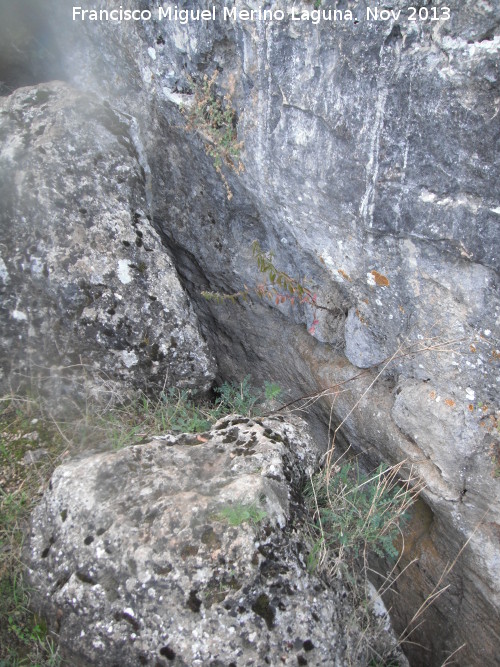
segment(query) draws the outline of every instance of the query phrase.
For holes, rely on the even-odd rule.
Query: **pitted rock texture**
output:
[[[402,630],[469,537],[470,542],[453,569],[449,588],[427,612],[427,621],[411,637],[430,650],[408,645],[414,665],[440,665],[464,642],[466,647],[453,656],[458,665],[497,665],[500,598],[498,571],[500,494],[497,423],[499,362],[498,295],[499,202],[498,193],[499,5],[493,1],[448,0],[449,21],[408,21],[411,2],[400,0],[376,6],[402,13],[397,20],[366,21],[367,1],[336,4],[351,8],[358,22],[321,22],[193,21],[184,26],[174,21],[126,22],[72,22],[64,3],[54,0],[59,21],[69,20],[59,34],[71,79],[109,99],[113,107],[136,117],[151,175],[152,219],[174,252],[178,270],[197,305],[224,377],[238,377],[251,371],[256,379],[272,378],[299,395],[338,384],[367,369],[361,380],[343,385],[330,413],[330,401],[323,403],[323,422],[345,420],[341,436],[373,463],[408,459],[426,481],[424,521],[413,524],[412,553],[422,558],[417,577],[408,572],[397,582],[405,592],[392,602]],[[180,108],[192,100],[192,86],[217,69],[219,95],[228,94],[237,113],[238,140],[243,142],[244,173],[225,172],[232,200],[206,151],[206,139],[190,129]],[[275,255],[277,265],[293,277],[309,277],[322,306],[313,338],[306,333],[313,319],[312,308],[269,303],[214,306],[199,298],[200,289],[234,292],[261,281],[249,248],[254,238]],[[272,8],[313,8],[310,2],[277,0]],[[378,371],[370,369],[395,355],[377,384],[368,391]],[[258,9],[263,3],[235,1],[236,7]],[[182,7],[197,9],[200,5],[189,0]],[[92,7],[109,7],[101,0]]]
[[[164,436],[144,445],[70,462],[56,469],[44,498],[34,514],[27,553],[36,605],[59,635],[63,654],[71,665],[228,665],[365,665],[370,661],[369,642],[381,653],[394,646],[394,639],[377,621],[364,640],[361,628],[352,623],[352,611],[340,582],[334,591],[306,571],[306,545],[299,529],[300,493],[306,471],[316,464],[315,446],[300,420],[293,425],[280,418],[257,420],[232,416],[219,421],[210,432],[201,435]],[[230,525],[220,511],[243,505],[261,509],[265,514],[261,521]]]
[[[167,375],[171,384],[206,392],[214,377],[214,362],[199,331],[196,319],[173,266],[148,218],[147,180],[133,136],[131,121],[87,94],[77,92],[61,82],[22,89],[0,101],[0,188],[2,203],[0,230],[0,263],[2,387],[21,384],[36,385],[39,376],[53,378],[40,383],[59,397],[57,384],[84,366],[87,379],[103,375],[109,380],[122,382],[120,394],[127,385],[144,388],[163,383]]]

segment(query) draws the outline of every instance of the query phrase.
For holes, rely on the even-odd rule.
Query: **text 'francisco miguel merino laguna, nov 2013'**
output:
[[[404,10],[382,9],[377,7],[367,8],[364,14],[358,16],[356,12],[350,10],[326,9],[305,9],[291,8],[287,11],[280,9],[258,9],[254,10],[232,7],[219,7],[213,6],[208,9],[179,9],[176,5],[167,7],[158,6],[155,10],[125,9],[121,6],[117,9],[108,10],[85,9],[79,6],[73,6],[72,11],[73,21],[109,21],[113,22],[132,21],[149,21],[155,19],[159,21],[173,21],[183,25],[190,22],[203,21],[213,21],[217,20],[238,22],[253,21],[274,21],[279,22],[287,19],[291,21],[308,21],[316,25],[322,22],[338,22],[351,21],[357,24],[360,20],[377,21],[396,21],[405,18],[409,21],[445,21],[451,18],[449,7],[409,7]]]

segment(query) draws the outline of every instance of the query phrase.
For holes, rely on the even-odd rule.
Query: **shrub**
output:
[[[232,413],[236,413],[248,416],[251,416],[255,409],[261,398],[261,394],[257,394],[255,390],[250,383],[250,376],[246,376],[239,384],[229,383],[223,383],[221,387],[216,390],[218,396],[215,403],[219,412],[220,416]]]
[[[309,558],[309,566],[312,570],[323,564],[336,575],[346,564],[350,569],[354,561],[362,554],[364,559],[371,553],[381,557],[397,558],[398,550],[394,544],[408,515],[408,510],[418,491],[410,489],[409,482],[400,485],[397,478],[403,464],[391,468],[381,465],[370,475],[363,475],[356,464],[345,463],[322,472],[312,478],[305,491],[305,496],[312,515],[311,529],[313,542]]]
[[[226,188],[228,199],[233,198],[228,183],[222,172],[223,164],[236,172],[241,172],[243,168],[240,159],[242,143],[237,141],[236,113],[228,96],[222,98],[216,94],[215,84],[219,71],[215,71],[211,78],[205,75],[200,82],[191,81],[194,99],[190,109],[185,111],[188,118],[188,129],[196,130],[204,136],[206,153],[213,159],[214,167],[221,177]]]

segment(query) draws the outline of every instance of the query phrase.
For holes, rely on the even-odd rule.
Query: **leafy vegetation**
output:
[[[246,522],[257,524],[267,517],[267,512],[255,504],[250,504],[234,503],[236,504],[229,505],[221,509],[217,518],[226,520],[231,526],[239,526]]]
[[[277,384],[272,382],[265,381],[264,388],[264,393],[266,401],[270,401],[277,400],[282,395],[282,391],[281,387]]]
[[[257,393],[250,383],[250,376],[246,376],[239,385],[224,383],[220,388],[216,390],[218,396],[215,403],[217,413],[221,416],[226,414],[235,413],[250,416],[256,411],[257,404],[262,401],[262,392]]]
[[[356,626],[362,629],[354,656],[359,650],[371,657],[370,665],[386,665],[399,664],[398,647],[401,641],[392,640],[386,633],[387,617],[373,613],[375,606],[397,578],[395,574],[399,559],[393,565],[388,574],[382,575],[382,584],[377,591],[371,584],[369,575],[375,574],[373,556],[377,556],[387,562],[398,558],[398,542],[411,505],[422,488],[422,482],[410,473],[405,481],[399,481],[403,474],[404,462],[392,467],[379,466],[375,471],[368,475],[362,473],[355,460],[342,463],[338,460],[326,466],[324,470],[312,477],[304,492],[309,511],[309,551],[307,566],[328,582],[338,578],[342,580],[348,602],[353,610]]]
[[[106,410],[92,409],[78,419],[59,425],[68,439],[86,448],[93,447],[106,450],[117,449],[145,442],[152,437],[166,433],[204,433],[219,419],[231,413],[255,416],[261,413],[266,405],[281,394],[281,388],[276,384],[266,382],[260,390],[252,386],[250,376],[246,376],[241,382],[232,383],[225,382],[215,390],[215,398],[212,402],[195,399],[189,390],[173,388],[162,391],[157,399],[142,394],[133,400]]]
[[[257,389],[252,386],[250,376],[246,376],[240,383],[224,383],[215,390],[215,399],[212,403],[195,401],[187,390],[171,389],[161,394],[159,399],[154,401],[144,396],[137,412],[138,419],[143,421],[139,430],[146,432],[148,436],[168,432],[201,433],[210,429],[211,425],[224,416],[233,413],[241,414],[247,416],[254,416],[260,414],[266,402],[276,399],[281,393],[281,388],[273,383],[266,382],[262,389]]]
[[[222,172],[222,167],[226,165],[235,172],[240,172],[243,168],[240,158],[242,143],[237,141],[236,112],[232,107],[230,98],[226,95],[223,99],[216,94],[215,85],[219,72],[215,71],[210,78],[206,74],[200,82],[192,82],[194,98],[192,106],[186,111],[188,118],[188,128],[200,132],[206,140],[205,148],[208,155],[213,159],[214,167],[221,177],[226,188],[228,199],[233,198],[228,184]]]
[[[245,285],[243,290],[230,294],[224,294],[219,292],[201,291],[202,296],[207,300],[214,301],[219,304],[228,301],[235,303],[239,299],[246,301],[250,299],[253,292],[260,299],[266,299],[274,301],[276,305],[288,303],[292,306],[299,304],[306,304],[312,307],[313,313],[313,321],[308,333],[313,334],[318,323],[317,309],[328,309],[317,304],[317,296],[306,284],[306,280],[300,280],[291,276],[278,268],[274,262],[274,254],[270,252],[264,252],[257,240],[252,243],[252,253],[259,271],[266,276],[265,282],[259,282],[252,290]]]
[[[309,567],[314,570],[322,564],[335,573],[346,566],[352,568],[353,563],[361,554],[366,561],[367,555],[373,553],[381,557],[397,558],[398,552],[395,544],[415,496],[408,483],[400,485],[397,478],[401,466],[387,468],[381,465],[370,475],[363,475],[356,464],[346,462],[341,466],[336,466],[315,476],[306,489],[305,494],[313,518],[312,527],[313,544],[309,558]]]

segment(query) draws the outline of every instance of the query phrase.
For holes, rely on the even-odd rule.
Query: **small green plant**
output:
[[[212,402],[195,400],[189,391],[184,389],[170,388],[161,392],[158,398],[152,398],[143,394],[131,401],[102,412],[97,411],[86,415],[83,432],[75,425],[65,425],[67,434],[71,427],[71,439],[83,439],[87,447],[97,446],[101,449],[118,449],[146,442],[149,438],[166,433],[202,433],[208,431],[217,420],[229,414],[236,413],[248,416],[256,416],[261,413],[264,403],[277,398],[282,391],[278,385],[268,382],[259,390],[252,386],[250,376],[246,376],[241,382],[225,383],[215,390],[216,399]]]
[[[206,152],[213,159],[214,167],[221,177],[226,188],[228,199],[233,198],[228,184],[222,172],[222,167],[226,165],[235,172],[241,172],[243,168],[240,158],[242,143],[237,141],[236,112],[231,106],[231,101],[228,95],[223,98],[217,95],[215,88],[218,70],[210,78],[206,74],[201,81],[196,83],[192,82],[194,97],[193,104],[187,112],[188,120],[188,128],[200,132],[206,139]]]
[[[375,555],[385,560],[397,558],[399,554],[396,542],[402,535],[402,528],[408,517],[410,507],[422,489],[423,483],[410,472],[406,480],[400,482],[405,462],[389,467],[381,465],[369,475],[361,473],[356,461],[342,463],[338,460],[310,479],[304,493],[310,514],[309,531],[309,554],[306,564],[310,572],[315,572],[328,582],[341,578],[347,596],[346,603],[351,606],[356,623],[363,631],[357,642],[357,652],[365,652],[367,659],[363,664],[389,664],[399,653],[397,640],[387,642],[384,618],[374,614],[374,600],[381,597],[391,586],[398,561],[392,564],[389,574],[384,577],[384,584],[377,592],[369,582],[369,575],[374,573],[371,556]]]
[[[266,382],[262,391],[252,387],[250,376],[246,376],[241,382],[225,382],[215,390],[216,397],[214,403],[194,401],[189,391],[172,388],[162,393],[157,401],[143,396],[141,405],[137,411],[136,419],[141,423],[135,429],[150,436],[167,432],[182,433],[204,433],[219,419],[229,414],[236,413],[248,416],[258,415],[261,410],[261,406],[265,400],[271,400],[281,394],[281,389],[277,384]]]
[[[239,526],[244,523],[247,522],[254,524],[258,524],[267,517],[267,512],[254,503],[250,504],[235,503],[222,508],[218,514],[218,518],[225,520],[232,526]]]
[[[267,401],[277,400],[282,394],[282,390],[280,386],[275,383],[265,381],[264,389],[265,397]]]
[[[171,388],[161,393],[159,399],[155,401],[146,397],[142,398],[142,414],[150,433],[157,435],[166,432],[183,433],[200,433],[209,429],[211,425],[217,419],[216,412],[210,404],[198,403],[191,397],[190,391]]]
[[[112,407],[104,411],[98,409],[85,415],[81,423],[67,424],[64,429],[71,439],[85,443],[86,449],[93,446],[106,450],[116,450],[146,442],[152,437],[166,433],[201,433],[208,430],[219,417],[220,408],[210,403],[196,401],[188,390],[170,388],[161,392],[158,399],[142,394],[123,404]]]
[[[265,402],[276,400],[282,393],[281,387],[275,383],[266,381],[263,388],[259,390],[251,385],[251,378],[248,374],[240,383],[223,383],[220,388],[216,389],[217,398],[215,402],[217,418],[233,413],[237,413],[247,416],[257,416],[262,413],[262,409]]]
[[[250,383],[250,376],[246,376],[239,384],[231,383],[224,383],[216,391],[218,396],[215,402],[221,416],[228,414],[235,413],[250,416],[255,412],[255,408],[261,399],[261,394],[256,392]]]
[[[371,658],[370,663],[369,661],[368,667],[400,667],[401,664],[399,660],[395,659],[391,659],[387,660],[383,658]]]
[[[31,623],[25,623],[30,614],[28,605],[29,601],[28,593],[24,585],[20,574],[14,573],[11,580],[11,588],[8,592],[12,600],[13,604],[7,617],[8,629],[17,639],[22,644],[26,645],[43,641],[47,633],[46,627],[35,617]]]
[[[345,463],[330,471],[322,472],[314,477],[306,489],[305,495],[313,517],[312,529],[313,543],[309,557],[309,567],[314,570],[323,562],[337,571],[345,564],[352,564],[362,554],[365,558],[370,552],[382,557],[397,558],[398,552],[395,543],[415,496],[408,484],[398,485],[397,475],[401,466],[387,468],[381,465],[370,475],[363,475],[356,464]]]
[[[260,273],[265,274],[267,281],[258,283],[252,290],[245,285],[243,290],[230,294],[223,294],[218,292],[202,291],[202,295],[206,300],[213,301],[219,304],[228,301],[235,303],[239,299],[246,301],[250,299],[252,292],[259,298],[274,301],[276,305],[288,303],[293,306],[297,304],[307,304],[313,308],[313,321],[308,333],[313,334],[319,322],[317,315],[317,309],[329,310],[323,306],[317,305],[317,295],[306,285],[306,281],[294,278],[278,268],[274,262],[274,254],[270,252],[264,252],[257,240],[252,243],[252,253]]]
[[[102,417],[102,428],[105,435],[106,446],[110,447],[114,450],[118,450],[136,443],[141,440],[141,431],[143,431],[141,424],[130,425],[126,420],[120,419],[120,416],[112,412]]]

